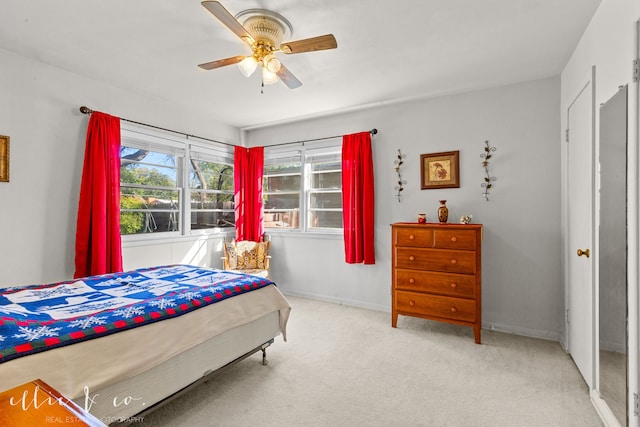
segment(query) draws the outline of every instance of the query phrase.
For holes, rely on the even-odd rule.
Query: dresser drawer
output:
[[[437,271],[470,274],[475,274],[476,270],[476,254],[472,251],[462,251],[414,248],[394,248],[395,253],[394,256],[395,261],[394,268]]]
[[[444,229],[446,230],[434,230],[434,248],[453,249],[457,249],[476,250],[476,238],[477,234],[475,230]]]
[[[402,291],[397,291],[395,303],[398,311],[402,313],[437,317],[469,322],[476,322],[475,300],[460,299],[449,297],[424,294]]]
[[[475,298],[476,277],[471,275],[441,273],[429,272],[418,270],[413,270],[397,269],[395,272],[395,289],[411,291],[427,292],[467,298]]]
[[[424,226],[425,228],[416,227],[406,228],[396,228],[394,235],[394,240],[393,244],[397,246],[416,247],[433,247],[433,230]]]

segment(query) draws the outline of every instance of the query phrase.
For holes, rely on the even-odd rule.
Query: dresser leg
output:
[[[395,328],[397,327],[397,323],[398,315],[396,311],[392,312],[392,327]]]
[[[474,325],[473,330],[474,328],[474,333],[475,343],[477,344],[481,344],[481,326],[479,325]]]

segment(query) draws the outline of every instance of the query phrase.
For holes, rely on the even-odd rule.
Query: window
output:
[[[234,196],[233,158],[212,154],[210,150],[192,148],[190,152],[190,173],[189,178],[191,221],[191,230],[215,228],[234,227],[235,223]]]
[[[270,150],[265,147],[265,155],[263,177],[264,228],[298,229],[300,225],[300,217],[302,173],[302,159],[300,150],[291,152]]]
[[[182,159],[177,155],[123,145],[120,150],[121,164],[121,194],[120,198],[121,218],[121,234],[136,234],[166,231],[180,231],[181,195],[181,190],[178,186],[178,169]]]
[[[336,232],[342,230],[341,151],[341,139],[333,139],[329,141],[315,144],[310,148],[302,146],[290,147],[265,147],[265,157],[263,187],[265,228],[270,230],[285,229],[312,232]]]
[[[122,124],[121,132],[122,140],[120,153],[121,165],[121,190],[120,195],[121,235],[138,235],[163,233],[167,235],[185,235],[210,231],[218,231],[222,228],[234,226],[233,183],[233,147],[212,143],[197,142],[179,135],[170,135]]]
[[[336,152],[335,146],[333,150],[316,150],[306,153],[306,166],[308,170],[308,179],[306,184],[307,228],[311,230],[333,230],[342,229],[342,164],[340,146]]]

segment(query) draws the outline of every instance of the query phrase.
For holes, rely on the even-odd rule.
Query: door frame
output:
[[[628,169],[627,182],[628,222],[627,227],[628,274],[627,278],[628,310],[628,399],[627,404],[629,426],[636,426],[640,425],[639,417],[635,412],[634,396],[638,396],[640,380],[640,357],[639,353],[640,339],[640,211],[640,91],[640,82],[636,80],[629,83],[628,102],[628,142],[627,147]],[[635,55],[636,59],[640,58],[640,19],[636,23],[636,34]]]

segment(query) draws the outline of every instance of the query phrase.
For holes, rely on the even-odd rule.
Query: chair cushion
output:
[[[269,242],[238,241],[235,245],[236,263],[235,267],[231,267],[231,262],[229,268],[232,269],[244,270],[247,269],[265,269],[267,256],[268,256]]]

